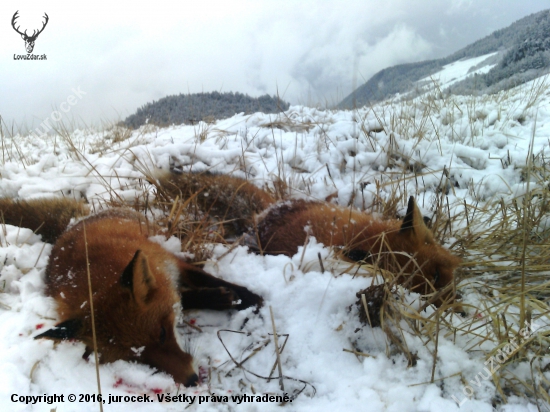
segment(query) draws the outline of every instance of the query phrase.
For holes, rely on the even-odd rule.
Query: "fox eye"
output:
[[[367,251],[358,249],[350,249],[352,250],[348,250],[344,251],[344,255],[348,257],[351,260],[355,262],[362,262],[360,261],[366,262],[371,258],[371,254]]]
[[[165,343],[166,337],[166,331],[164,327],[162,325],[161,327],[159,339],[161,345]]]

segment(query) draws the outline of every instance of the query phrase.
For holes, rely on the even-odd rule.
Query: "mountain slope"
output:
[[[423,91],[422,85],[416,82],[434,77],[447,66],[461,60],[474,58],[500,52],[483,63],[491,68],[483,73],[473,74],[453,84],[449,90],[456,94],[492,93],[509,88],[533,79],[547,72],[550,61],[550,9],[520,19],[508,27],[497,31],[446,57],[441,59],[399,65],[383,69],[339,103],[338,108],[349,108],[362,106],[366,104],[383,100],[392,95],[409,93],[410,98],[416,95],[415,91]],[[471,67],[480,71],[481,66]]]

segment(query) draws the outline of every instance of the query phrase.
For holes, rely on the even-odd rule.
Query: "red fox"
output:
[[[112,209],[84,219],[59,236],[52,250],[46,272],[46,292],[56,300],[60,323],[53,328],[35,337],[57,340],[76,339],[86,344],[85,358],[94,350],[88,286],[88,272],[92,286],[97,348],[102,363],[118,360],[132,360],[147,364],[172,375],[176,382],[189,386],[197,384],[198,378],[193,368],[191,355],[182,351],[175,337],[175,306],[181,297],[182,309],[242,309],[263,303],[262,298],[244,287],[221,280],[184,261],[147,238],[158,230],[154,225],[148,225],[142,215],[129,209]],[[6,223],[19,224],[20,219],[13,219],[19,209],[34,213],[35,219],[22,218],[31,227],[39,222],[39,217],[48,217],[62,205],[67,206],[67,212],[60,215],[65,225],[70,214],[85,214],[87,210],[77,201],[53,199],[37,201],[1,201],[3,215],[10,218]],[[40,226],[38,232],[53,238],[59,231],[60,223],[51,218],[52,227]]]
[[[167,194],[172,200],[177,196],[181,199],[185,200],[193,196],[200,211],[217,220],[224,222],[225,235],[239,235],[249,230],[254,225],[253,217],[275,202],[272,195],[256,186],[247,180],[232,176],[207,172],[193,173],[160,172],[156,181],[152,181],[157,187],[157,192],[160,197]]]
[[[294,200],[277,203],[273,196],[245,180],[232,176],[204,173],[164,173],[159,179],[160,185],[174,197],[176,193],[184,197],[199,192],[204,194],[199,199],[199,205],[204,213],[213,212],[219,216],[234,220],[235,233],[239,235],[253,228],[255,219],[259,247],[262,253],[294,255],[305,242],[307,235],[305,228],[320,242],[328,246],[344,247],[347,257],[352,260],[364,260],[377,263],[382,267],[398,275],[398,281],[409,288],[422,294],[444,289],[453,283],[454,272],[461,260],[436,243],[432,233],[426,225],[413,197],[409,199],[407,212],[404,220],[379,220],[370,215],[337,206],[331,203]],[[454,293],[450,290],[433,302],[439,305],[445,300],[452,301]]]
[[[413,197],[409,198],[407,214],[403,220],[379,220],[369,214],[359,212],[327,203],[296,200],[279,203],[258,217],[257,233],[261,251],[270,254],[283,254],[291,256],[297,252],[298,247],[304,244],[309,233],[326,246],[342,246],[346,255],[353,260],[363,260],[369,263],[377,262],[379,266],[399,275],[398,281],[413,290],[422,294],[426,294],[444,288],[453,282],[453,273],[461,260],[435,242],[432,232],[427,227]],[[445,299],[452,300],[452,290],[434,302],[440,305]]]

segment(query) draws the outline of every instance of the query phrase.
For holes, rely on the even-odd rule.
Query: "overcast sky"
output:
[[[331,1],[295,0],[141,1],[24,1],[2,0],[0,4],[0,115],[9,126],[34,128],[50,116],[57,108],[64,121],[99,125],[103,122],[124,118],[146,103],[171,94],[217,91],[237,91],[255,96],[277,93],[292,104],[335,104],[382,68],[398,64],[445,56],[527,15],[550,7],[548,0],[347,0]],[[44,11],[49,15],[49,22],[36,41],[33,54],[47,56],[47,60],[37,61],[14,60],[14,55],[26,55],[24,42],[11,26],[12,17],[19,10],[16,26],[29,34],[42,26]],[[71,105],[66,103],[70,95],[76,95]]]

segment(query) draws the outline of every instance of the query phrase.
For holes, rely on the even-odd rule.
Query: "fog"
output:
[[[342,0],[338,2],[320,1],[216,1],[94,2],[26,1],[23,6],[19,1],[5,0],[0,4],[0,115],[5,125],[16,130],[35,128],[57,110],[56,117],[69,127],[84,124],[98,126],[124,118],[146,103],[171,94],[217,91],[246,93],[253,96],[278,94],[290,103],[325,106],[335,104],[381,69],[397,64],[445,56],[527,15],[548,8],[547,1],[445,0]],[[10,24],[17,9],[20,13],[16,25],[29,34],[42,27],[45,12],[50,20],[36,40],[33,55],[46,56],[46,60],[19,60],[17,55],[27,55],[24,41]]]

